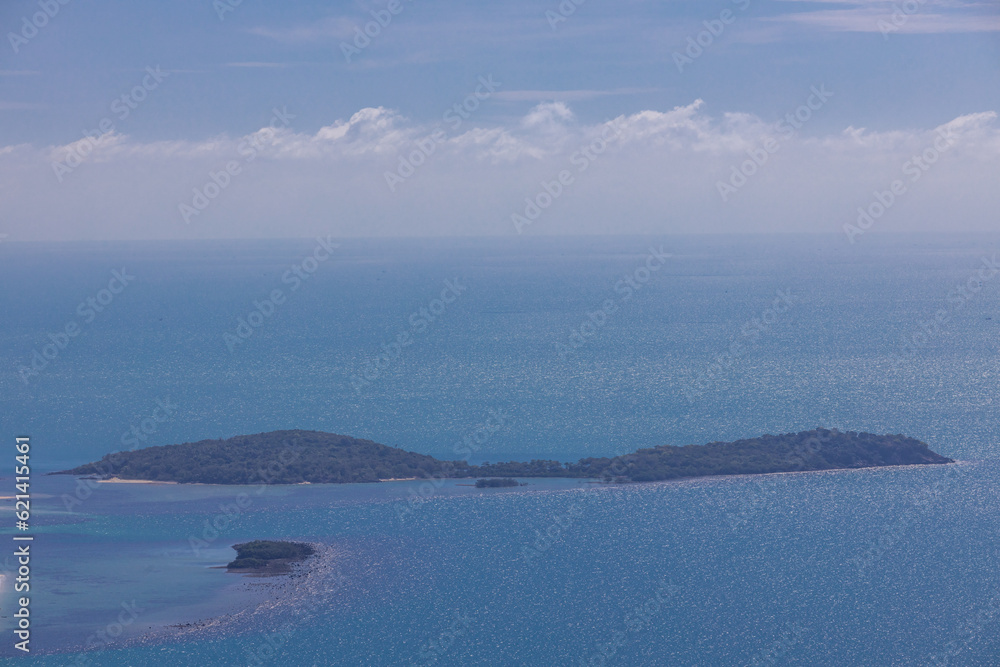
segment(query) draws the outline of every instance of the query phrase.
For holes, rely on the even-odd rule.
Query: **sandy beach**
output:
[[[123,479],[116,477],[102,480],[96,480],[100,483],[113,483],[136,484],[178,484],[174,481],[158,481],[152,480],[130,479]]]

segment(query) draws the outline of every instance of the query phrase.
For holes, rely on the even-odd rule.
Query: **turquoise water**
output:
[[[125,601],[144,609],[119,637],[90,655],[94,664],[257,664],[286,664],[997,665],[998,556],[996,468],[1000,280],[976,275],[982,260],[996,252],[998,237],[918,237],[848,246],[837,238],[748,237],[740,239],[471,240],[439,242],[346,242],[293,292],[281,276],[312,253],[315,242],[82,246],[0,245],[1,353],[11,371],[0,376],[2,433],[24,434],[33,438],[36,498],[35,642],[42,664],[70,664],[72,648],[115,621]],[[473,443],[472,460],[608,455],[663,443],[687,444],[826,426],[913,435],[964,464],[954,467],[820,473],[609,487],[552,479],[515,490],[485,492],[448,483],[420,505],[407,504],[415,483],[249,489],[252,504],[196,554],[189,545],[240,491],[229,487],[101,485],[69,514],[60,496],[74,491],[75,479],[38,475],[122,448],[122,436],[146,421],[145,444],[164,444],[282,428],[312,428],[341,432],[448,458]],[[308,539],[329,545],[316,576],[287,581],[273,608],[172,640],[141,640],[142,631],[237,611],[267,587],[209,568],[229,560],[234,541],[268,537]],[[72,320],[82,329],[38,375],[21,382],[18,369]],[[90,323],[76,309],[122,267],[137,277]],[[224,337],[276,288],[287,297],[231,354]],[[621,284],[661,245],[673,255],[626,299]],[[456,278],[465,290],[421,328],[411,322]],[[403,331],[413,342],[386,363],[370,362]],[[943,309],[948,320],[920,338],[912,355],[902,345]],[[559,355],[586,321],[600,322],[570,354]],[[164,422],[149,421],[160,399],[178,407]],[[483,431],[492,411],[504,416],[500,429]],[[781,292],[791,297],[788,309],[769,311]]]

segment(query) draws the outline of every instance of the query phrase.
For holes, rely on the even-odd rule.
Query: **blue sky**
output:
[[[400,0],[395,16],[387,13],[388,2],[279,2],[220,0],[179,0],[166,3],[43,0],[53,14],[35,33],[23,23],[44,9],[36,2],[6,1],[0,10],[0,222],[12,239],[147,238],[308,235],[327,230],[344,235],[504,234],[519,231],[510,220],[610,122],[619,117],[625,128],[541,217],[520,232],[543,234],[684,231],[839,231],[855,209],[899,176],[908,157],[930,145],[936,129],[958,119],[963,137],[878,226],[888,230],[937,229],[944,214],[958,206],[968,229],[991,229],[998,138],[995,112],[1000,109],[1000,4],[954,0],[909,0],[909,4],[869,0],[665,2],[621,1],[468,3]],[[718,192],[727,174],[774,130],[774,124],[806,102],[814,85],[833,92],[732,198]],[[219,197],[193,217],[177,210],[234,158],[241,166]],[[395,189],[385,179],[421,139],[444,127],[433,154]],[[491,75],[498,84],[455,129],[442,118]],[[373,20],[372,11],[392,18],[348,63],[341,46]],[[87,131],[103,135],[71,171],[54,169]],[[286,110],[248,165],[240,141],[272,123],[275,109]],[[154,83],[125,115],[120,101],[145,80]],[[341,213],[337,223],[318,220],[334,207]],[[100,132],[101,120],[109,119],[114,129]],[[700,36],[704,48],[685,51]],[[147,67],[165,73],[150,80]]]

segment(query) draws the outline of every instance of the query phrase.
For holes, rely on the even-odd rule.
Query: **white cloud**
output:
[[[955,143],[907,193],[880,224],[879,231],[915,229],[994,229],[1000,196],[994,182],[1000,139],[995,111],[963,115],[935,128],[876,131],[852,127],[830,135],[794,134],[754,115],[737,112],[710,114],[702,99],[666,111],[644,110],[601,123],[581,122],[565,102],[547,102],[500,126],[465,121],[456,131],[414,122],[391,108],[366,108],[312,132],[264,128],[247,136],[142,143],[116,132],[59,146],[0,146],[0,180],[8,185],[0,202],[0,216],[15,239],[291,236],[325,233],[363,235],[513,234],[510,218],[561,172],[570,172],[574,181],[532,226],[529,233],[819,231],[838,232],[859,205],[903,175],[903,164],[933,146],[938,133],[950,131]],[[716,185],[769,140],[779,146],[740,190],[723,203]],[[206,209],[186,225],[177,211],[229,163],[240,167]],[[83,161],[57,179],[52,163],[77,154]],[[408,173],[407,163],[414,170],[390,191],[385,173]]]
[[[890,34],[899,33],[924,34],[1000,32],[1000,16],[995,3],[958,0],[911,0],[906,3],[893,0],[784,0],[792,4],[797,3],[805,6],[819,2],[844,5],[844,8],[810,10],[762,18],[761,21],[842,32],[858,32]]]
[[[565,121],[571,121],[573,118],[573,113],[564,102],[546,102],[538,105],[531,110],[522,120],[522,124],[528,128],[557,125]]]

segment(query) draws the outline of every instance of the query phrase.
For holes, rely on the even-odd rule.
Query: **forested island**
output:
[[[90,475],[105,479],[141,480],[215,484],[272,484],[376,482],[389,479],[559,477],[590,478],[613,482],[638,482],[709,476],[951,463],[952,459],[935,454],[924,442],[901,435],[878,435],[822,429],[793,434],[767,435],[752,439],[683,446],[663,445],[620,456],[582,459],[575,463],[541,460],[471,465],[465,461],[446,461],[365,440],[316,431],[288,430],[119,452],[59,474]]]
[[[282,541],[258,540],[246,543],[237,544],[232,547],[237,553],[237,557],[226,566],[229,571],[243,571],[252,570],[259,573],[282,573],[287,571],[290,563],[303,560],[316,553],[315,547],[305,543]]]

